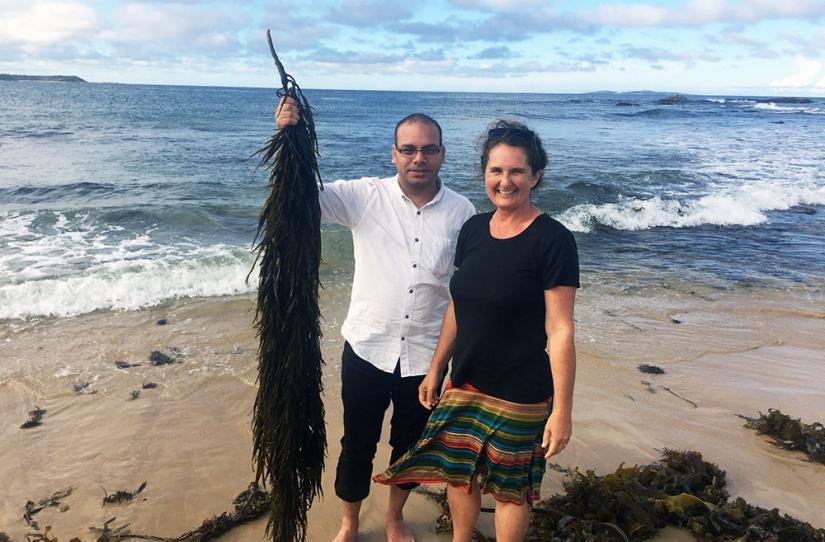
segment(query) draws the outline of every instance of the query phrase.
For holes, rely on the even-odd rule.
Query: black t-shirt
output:
[[[560,285],[579,287],[579,271],[577,249],[573,235],[562,224],[545,214],[540,215],[523,231],[510,239],[496,239],[490,233],[489,228],[492,212],[471,217],[463,226],[458,237],[455,260],[456,270],[450,282],[450,291],[455,310],[457,333],[451,375],[452,384],[456,387],[468,382],[484,393],[506,400],[519,403],[534,403],[543,401],[552,395],[553,385],[546,345],[544,291]]]

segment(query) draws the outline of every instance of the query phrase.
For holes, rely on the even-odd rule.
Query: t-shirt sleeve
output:
[[[463,225],[459,233],[456,245],[454,264],[456,268],[460,267],[463,260],[465,249],[466,251],[466,243],[471,220],[467,220]]]
[[[547,290],[559,286],[567,286],[580,287],[579,265],[577,248],[575,240],[572,234],[569,230],[564,229],[555,235],[549,243],[544,252],[542,275],[543,288]]]

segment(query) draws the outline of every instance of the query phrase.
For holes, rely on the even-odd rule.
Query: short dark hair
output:
[[[534,175],[539,170],[544,170],[548,163],[548,157],[541,140],[537,133],[528,128],[525,124],[515,121],[500,119],[490,124],[486,132],[481,138],[481,155],[480,159],[482,175],[486,169],[489,158],[489,154],[493,147],[499,144],[503,144],[524,149],[527,156],[528,163]],[[534,188],[538,187],[545,175],[541,176]]]
[[[403,118],[396,124],[394,132],[395,143],[397,144],[397,134],[400,126],[407,123],[416,123],[427,124],[435,127],[438,131],[439,145],[442,145],[442,130],[438,122],[428,115],[421,113],[413,113]]]

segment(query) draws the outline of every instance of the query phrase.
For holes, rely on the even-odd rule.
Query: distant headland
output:
[[[27,81],[68,82],[85,83],[88,82],[78,76],[55,75],[40,76],[36,75],[24,75],[0,73],[0,81]]]

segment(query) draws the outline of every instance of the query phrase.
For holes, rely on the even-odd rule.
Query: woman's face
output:
[[[541,177],[542,171],[532,172],[525,149],[501,143],[496,145],[489,151],[487,164],[484,173],[487,196],[497,209],[508,212],[518,211],[530,206],[529,198],[531,189],[537,184]]]

